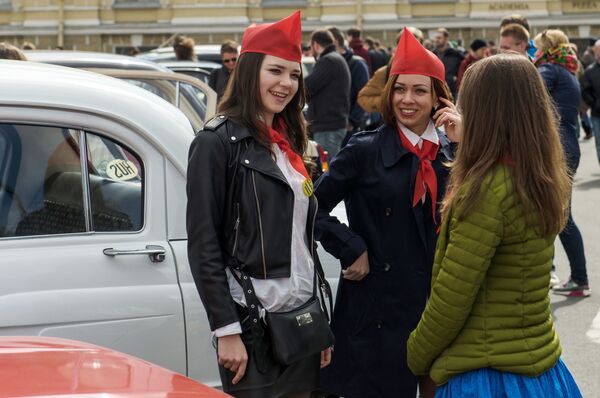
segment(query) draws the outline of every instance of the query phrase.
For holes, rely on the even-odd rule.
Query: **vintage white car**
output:
[[[0,334],[52,336],[85,341],[132,354],[211,385],[220,384],[207,320],[190,272],[187,259],[185,220],[185,180],[188,148],[195,134],[189,121],[179,110],[147,91],[116,79],[76,69],[19,61],[0,61],[0,233]]]
[[[180,111],[157,96],[120,80],[81,70],[21,61],[0,61],[0,222],[0,335],[32,335],[58,337],[88,342],[137,356],[212,386],[220,384],[209,326],[188,265],[185,220],[186,196],[185,190],[188,149],[194,135],[190,122]],[[335,264],[328,276],[333,283],[340,271]]]

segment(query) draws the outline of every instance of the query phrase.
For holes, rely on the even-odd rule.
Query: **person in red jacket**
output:
[[[354,54],[359,56],[365,60],[367,64],[369,70],[369,74],[371,77],[373,73],[371,61],[371,57],[367,48],[366,47],[364,42],[361,37],[362,31],[354,26],[346,31],[348,43],[348,46],[353,50]]]
[[[466,70],[473,64],[477,61],[485,57],[485,55],[487,48],[487,44],[485,40],[479,39],[474,39],[470,45],[471,51],[465,58],[461,63],[457,76],[456,84],[457,90],[460,88],[460,84],[463,76]]]

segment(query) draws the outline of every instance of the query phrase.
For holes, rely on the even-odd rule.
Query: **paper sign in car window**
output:
[[[126,160],[120,159],[116,159],[106,164],[106,174],[110,179],[118,181],[124,181],[132,179],[138,177],[138,172],[137,168],[133,162]]]

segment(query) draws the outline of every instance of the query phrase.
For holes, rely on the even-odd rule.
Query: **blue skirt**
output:
[[[467,398],[472,397],[503,398],[507,397],[516,398],[542,397],[547,398],[578,398],[582,396],[573,378],[563,361],[560,358],[554,367],[537,377],[529,377],[512,373],[498,371],[490,368],[479,369],[461,374],[451,378],[449,382],[437,388],[436,398]]]

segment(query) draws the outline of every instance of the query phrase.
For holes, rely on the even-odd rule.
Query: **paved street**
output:
[[[600,261],[600,246],[597,241],[600,236],[600,211],[596,206],[600,200],[600,169],[596,157],[594,139],[580,142],[582,153],[581,164],[574,183],[573,212],[575,220],[581,231],[584,240],[588,274],[592,290],[592,296],[584,299],[574,299],[553,295],[552,299],[554,316],[563,350],[563,359],[572,372],[581,389],[583,396],[595,398],[600,397],[600,269],[598,265]],[[569,277],[569,266],[561,244],[557,239],[556,256],[557,273],[563,281]]]
[[[594,139],[587,141],[581,141],[582,160],[575,182],[573,205],[574,218],[583,235],[588,266],[588,273],[592,289],[592,296],[584,299],[575,299],[552,295],[553,313],[563,349],[563,359],[574,375],[584,397],[600,398],[600,246],[596,241],[600,236],[600,168],[596,159]],[[557,272],[562,281],[569,277],[569,266],[560,241],[557,240],[556,251]],[[339,269],[337,261],[320,248],[319,255],[329,277],[334,276]],[[343,215],[344,211],[342,205],[335,209],[336,214]]]

